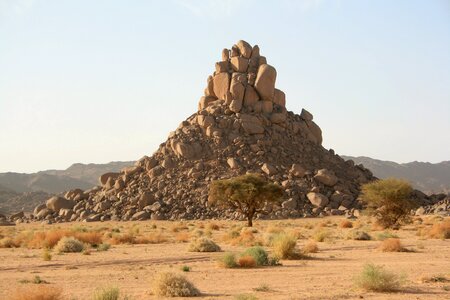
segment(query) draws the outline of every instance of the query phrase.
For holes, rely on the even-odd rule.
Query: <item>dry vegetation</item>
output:
[[[155,299],[172,295],[198,294],[200,298],[216,294],[218,298],[233,299],[245,297],[264,299],[309,298],[333,297],[358,298],[361,291],[384,292],[397,291],[394,298],[409,299],[417,291],[438,299],[449,291],[448,274],[435,275],[450,268],[450,255],[448,245],[450,219],[436,216],[424,216],[395,231],[389,231],[373,226],[375,221],[367,217],[350,221],[342,217],[273,221],[256,221],[251,229],[241,222],[219,221],[205,221],[173,222],[165,221],[43,225],[23,224],[13,227],[0,227],[0,289],[0,299],[62,300],[81,299],[111,300],[120,299]],[[270,281],[270,289],[257,288]],[[312,283],[317,280],[323,283],[319,287]],[[113,284],[114,288],[98,289]],[[351,289],[354,283],[361,289]],[[426,280],[418,277],[426,273]],[[406,282],[402,274],[407,274]],[[155,276],[161,272],[166,275]]]

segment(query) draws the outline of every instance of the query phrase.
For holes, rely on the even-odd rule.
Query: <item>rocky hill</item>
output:
[[[384,161],[362,156],[358,157],[342,156],[346,160],[351,159],[357,164],[362,164],[367,168],[371,170],[376,177],[381,178],[385,178],[392,177],[405,179],[411,182],[414,187],[429,194],[434,193],[450,193],[450,161],[445,161],[434,164],[426,162],[413,162],[401,164],[389,161]]]
[[[283,186],[285,190],[285,198],[282,206],[272,210],[268,218],[280,218],[325,215],[353,214],[360,205],[357,200],[360,190],[360,185],[374,179],[370,171],[344,159],[322,146],[322,131],[313,120],[313,115],[304,109],[298,114],[287,110],[285,93],[275,87],[277,72],[260,53],[259,46],[250,46],[246,41],[240,41],[230,49],[222,50],[222,59],[216,63],[214,73],[208,77],[204,94],[199,101],[197,111],[179,125],[159,147],[153,155],[143,157],[132,166],[122,169],[119,173],[111,172],[100,175],[100,185],[85,191],[78,189],[69,191],[62,197],[54,197],[35,208],[32,219],[50,222],[113,220],[180,219],[228,218],[237,219],[243,217],[233,210],[224,211],[208,206],[208,188],[211,181],[222,178],[228,178],[250,172],[259,174]]]

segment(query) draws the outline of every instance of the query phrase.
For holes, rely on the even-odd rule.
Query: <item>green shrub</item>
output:
[[[191,268],[189,266],[185,265],[181,267],[181,270],[184,272],[190,272],[191,270]]]
[[[382,292],[386,292],[398,290],[403,283],[404,279],[401,277],[395,274],[385,270],[382,266],[378,266],[371,264],[366,264],[363,268],[362,273],[354,279],[357,286],[365,290],[369,291]]]
[[[240,255],[243,256],[250,256],[254,258],[256,262],[257,266],[263,266],[268,265],[269,260],[268,259],[268,254],[263,248],[259,246],[255,246],[247,249]]]
[[[375,216],[379,224],[385,227],[390,228],[398,226],[400,222],[406,221],[409,219],[410,211],[415,207],[414,202],[410,199],[412,194],[413,190],[410,184],[404,180],[389,178],[368,183],[362,186],[362,191],[361,198],[365,205],[369,214]]]
[[[210,239],[206,238],[200,238],[191,242],[189,246],[189,251],[194,252],[217,252],[221,250],[221,249],[215,242]]]
[[[56,251],[61,253],[76,252],[82,252],[84,248],[84,244],[80,241],[72,237],[62,237],[56,245],[55,248]]]
[[[94,294],[92,298],[92,300],[117,300],[119,299],[120,293],[119,289],[115,287],[111,287],[109,288],[105,288],[97,290]]]
[[[227,252],[229,253],[226,253],[220,258],[219,263],[225,268],[233,268],[237,267],[237,264],[235,255],[233,253]]]
[[[187,297],[198,296],[200,293],[196,287],[189,281],[184,277],[180,275],[172,273],[167,272],[158,274],[153,283],[153,292],[156,296],[169,297]]]

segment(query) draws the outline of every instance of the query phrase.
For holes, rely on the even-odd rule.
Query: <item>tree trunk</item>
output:
[[[252,216],[248,215],[247,219],[248,217],[248,227],[252,227],[253,223],[252,220]]]

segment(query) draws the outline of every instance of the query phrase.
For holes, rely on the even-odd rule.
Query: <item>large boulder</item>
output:
[[[328,198],[324,195],[320,193],[312,192],[308,193],[307,196],[308,199],[311,203],[312,204],[317,207],[325,207],[329,202]]]
[[[219,73],[214,76],[213,79],[213,85],[214,93],[218,99],[226,100],[227,94],[229,91],[231,78],[229,73],[222,72],[224,73]]]
[[[273,101],[274,96],[276,76],[277,74],[275,68],[267,64],[264,64],[259,67],[255,83],[255,87],[257,91],[263,100]]]
[[[250,115],[246,114],[241,114],[241,123],[242,127],[247,134],[260,134],[264,133],[264,128],[262,125],[261,121],[255,116]]]
[[[249,59],[237,56],[231,58],[231,66],[234,72],[237,72],[242,73],[246,72],[249,64]]]
[[[76,203],[74,201],[68,200],[62,197],[58,196],[54,196],[47,200],[46,205],[47,208],[55,212],[59,212],[60,209],[72,209]]]
[[[327,169],[320,169],[314,177],[315,180],[322,183],[327,186],[333,186],[337,183],[338,179],[333,172]]]
[[[240,53],[243,57],[248,59],[249,58],[252,56],[252,49],[251,45],[247,42],[242,40],[239,40],[236,44],[237,48],[238,48]]]
[[[99,181],[102,186],[105,186],[109,179],[112,178],[114,180],[120,176],[120,173],[110,172],[104,174],[99,177]]]

